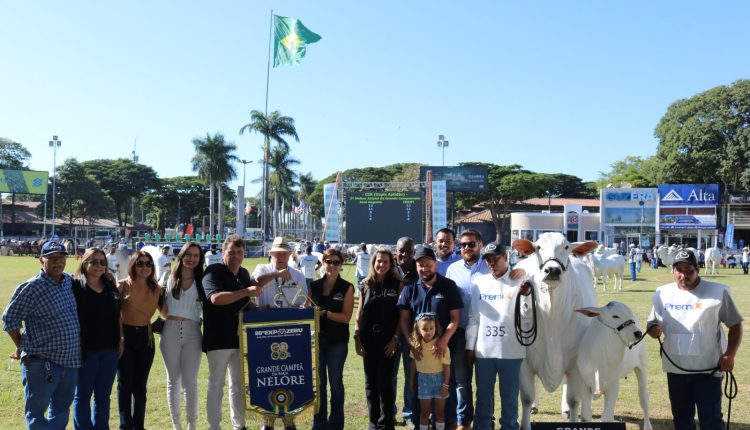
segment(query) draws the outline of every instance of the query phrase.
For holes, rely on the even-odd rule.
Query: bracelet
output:
[[[327,318],[327,317],[329,311],[328,310],[324,310],[323,313],[323,318]]]
[[[451,387],[447,384],[442,384],[441,387],[444,388],[449,388]]]
[[[123,342],[125,341],[125,337],[120,337],[120,341]]]

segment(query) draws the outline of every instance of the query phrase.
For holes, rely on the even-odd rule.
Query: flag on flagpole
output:
[[[305,55],[306,51],[306,45],[319,41],[322,38],[308,29],[297,19],[274,15],[274,68],[284,64],[297,65]]]

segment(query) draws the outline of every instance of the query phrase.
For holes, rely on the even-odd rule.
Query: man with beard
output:
[[[477,276],[490,273],[490,269],[480,255],[483,246],[481,234],[477,230],[469,229],[462,232],[459,239],[460,252],[462,260],[454,262],[447,270],[446,277],[454,281],[459,288],[464,306],[460,312],[460,318],[455,341],[455,348],[451,348],[451,389],[456,389],[456,404],[457,430],[469,429],[473,419],[472,382],[472,367],[465,359],[465,330],[468,324],[472,287],[472,279]],[[445,408],[453,406],[449,401]]]
[[[416,252],[415,259],[418,279],[404,286],[398,304],[401,311],[400,325],[402,334],[406,339],[410,335],[416,315],[426,312],[434,312],[438,321],[444,329],[444,334],[434,346],[431,351],[421,351],[410,348],[410,353],[419,361],[423,354],[432,354],[437,357],[441,357],[446,353],[446,349],[455,350],[455,333],[459,325],[460,313],[463,303],[459,289],[453,281],[437,273],[437,261],[434,251],[428,247],[419,247]],[[446,428],[451,428],[455,421],[455,406],[452,409],[446,406],[445,417]],[[419,405],[416,391],[412,395],[412,414],[413,420],[420,416]],[[411,369],[411,358],[407,365],[405,360],[405,368]],[[450,397],[455,399],[456,391],[452,390]]]
[[[461,255],[455,253],[455,232],[448,227],[439,229],[435,237],[436,254],[438,265],[438,273],[445,276],[448,268],[451,264],[461,259]]]

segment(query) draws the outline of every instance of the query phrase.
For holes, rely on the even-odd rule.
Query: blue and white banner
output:
[[[443,228],[447,227],[448,223],[447,214],[447,187],[445,179],[438,181],[432,181],[432,222],[433,234]]]
[[[715,215],[660,215],[660,222],[659,226],[661,230],[683,229],[700,230],[713,230],[717,228]]]
[[[718,184],[662,184],[658,186],[660,207],[675,206],[715,206],[719,204],[719,188]]]
[[[252,310],[243,313],[243,353],[246,357],[243,364],[243,381],[245,385],[246,409],[253,410],[267,417],[281,417],[287,415],[294,415],[317,403],[317,339],[314,308],[289,308],[262,311]]]
[[[335,183],[324,184],[324,218],[323,222],[325,227],[324,235],[324,240],[339,242],[340,240],[340,203],[338,197],[338,190]]]
[[[727,224],[726,231],[725,230],[724,245],[727,247],[732,248],[733,243],[734,239],[734,224],[729,223],[731,224]]]

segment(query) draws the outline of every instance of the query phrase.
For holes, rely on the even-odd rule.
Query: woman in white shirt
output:
[[[174,430],[182,430],[181,415],[181,400],[183,387],[185,392],[187,430],[197,429],[198,379],[202,350],[201,320],[202,306],[198,293],[197,283],[201,281],[203,273],[203,251],[196,242],[188,242],[182,248],[177,257],[178,264],[168,280],[166,294],[167,315],[160,341],[160,347],[167,373],[167,398]]]

